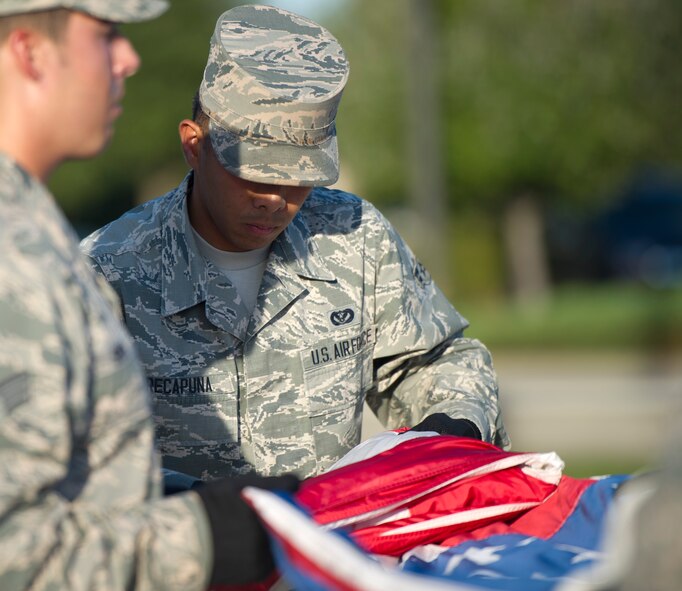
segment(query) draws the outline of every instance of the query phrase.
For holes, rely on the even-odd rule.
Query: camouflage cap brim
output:
[[[152,19],[157,17],[167,10],[169,5],[167,0],[0,0],[0,16],[6,16],[62,8],[74,10],[88,14],[96,18],[117,23],[138,22]]]
[[[316,145],[302,145],[244,137],[228,130],[211,120],[209,124],[209,132],[213,149],[221,165],[234,175],[249,181],[278,185],[303,186],[327,186],[335,183],[339,176],[338,151],[337,139],[335,133]]]

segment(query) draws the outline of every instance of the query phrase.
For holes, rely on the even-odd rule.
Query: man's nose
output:
[[[120,37],[115,40],[114,55],[114,72],[118,77],[127,78],[135,74],[141,66],[141,59],[130,41],[124,37]]]
[[[253,198],[254,207],[273,213],[286,207],[286,200],[283,195],[283,188],[276,185],[270,185],[268,189],[258,193]]]

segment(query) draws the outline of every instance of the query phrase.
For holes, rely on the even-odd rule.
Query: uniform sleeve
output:
[[[15,270],[2,265],[0,277],[0,590],[9,591],[24,589],[85,589],[113,591],[139,589],[196,590],[205,588],[212,558],[208,520],[196,493],[160,498],[159,471],[153,450],[153,430],[146,402],[141,394],[142,377],[128,381],[123,378],[137,373],[125,370],[125,351],[119,351],[110,368],[103,359],[87,365],[80,337],[63,330],[70,311],[55,304],[49,290],[33,287],[41,278],[18,278]],[[101,379],[90,380],[96,372]]]
[[[374,356],[375,388],[367,395],[368,404],[388,428],[414,425],[428,414],[443,412],[453,418],[465,418],[476,424],[484,439],[508,450],[510,443],[503,424],[498,401],[498,385],[490,353],[480,341],[462,335],[469,324],[448,301],[427,272],[395,230],[382,216],[378,213],[381,229],[377,236],[375,292],[376,343]]]

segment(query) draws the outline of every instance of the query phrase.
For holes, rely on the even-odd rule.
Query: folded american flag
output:
[[[629,478],[624,475],[599,478],[575,479],[562,474],[563,463],[556,454],[506,452],[482,441],[448,436],[408,436],[387,432],[376,437],[331,471],[306,481],[293,497],[248,488],[243,492],[271,532],[278,568],[289,585],[299,591],[420,591],[501,589],[511,591],[558,591],[600,561],[604,518],[620,486]]]

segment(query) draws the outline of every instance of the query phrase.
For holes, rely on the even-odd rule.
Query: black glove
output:
[[[267,533],[255,513],[241,497],[240,490],[250,485],[262,489],[294,492],[298,489],[299,481],[295,475],[287,475],[276,477],[263,477],[255,475],[247,475],[206,483],[193,489],[202,500],[211,525],[214,550],[214,560],[211,584],[229,584],[236,585],[261,581],[273,572],[275,568],[269,545]]]
[[[466,419],[454,419],[443,413],[436,413],[427,416],[409,431],[434,431],[442,435],[442,434],[481,439],[481,434],[477,426],[472,422]]]

